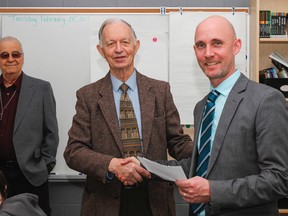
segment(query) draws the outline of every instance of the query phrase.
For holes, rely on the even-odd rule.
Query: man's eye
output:
[[[200,49],[205,48],[205,44],[201,43],[197,44],[196,47]]]
[[[126,45],[131,43],[128,42],[130,41],[122,41],[121,43]]]
[[[112,42],[108,42],[107,44],[107,48],[108,47],[112,46],[116,43]]]
[[[222,45],[222,42],[218,41],[216,41],[215,43],[214,41],[214,46],[218,47]]]

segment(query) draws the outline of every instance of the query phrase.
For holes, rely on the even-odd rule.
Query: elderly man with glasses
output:
[[[39,204],[46,214],[50,216],[50,211],[48,185],[48,176],[55,165],[55,158],[59,140],[58,133],[58,126],[56,116],[56,105],[53,93],[52,88],[49,82],[34,78],[27,75],[21,70],[24,63],[24,55],[20,41],[13,37],[8,36],[0,39],[0,66],[2,73],[0,77],[0,168],[4,173],[8,181],[8,197],[23,193],[31,193],[39,196]]]

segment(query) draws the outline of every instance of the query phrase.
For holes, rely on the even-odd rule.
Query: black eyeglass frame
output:
[[[24,52],[14,51],[12,53],[4,52],[1,53],[0,56],[1,59],[7,59],[11,56],[13,57],[11,58],[17,59],[22,57],[23,53]]]

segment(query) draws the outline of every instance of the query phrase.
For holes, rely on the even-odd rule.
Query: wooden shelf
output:
[[[288,38],[260,38],[260,43],[288,43]]]
[[[252,80],[259,81],[259,71],[266,68],[274,66],[268,56],[273,52],[277,51],[287,58],[288,58],[288,38],[259,38],[260,27],[259,26],[259,14],[260,10],[269,10],[272,12],[284,12],[288,13],[288,0],[250,0],[250,77]],[[279,213],[284,216],[288,215],[288,209],[279,209]],[[288,102],[288,98],[286,98],[287,103]]]
[[[260,10],[269,10],[272,12],[288,12],[288,0],[251,0],[250,3],[250,59],[249,57],[250,63],[250,78],[255,81],[259,82],[259,71],[266,68],[274,66],[271,61],[268,57],[272,52],[276,51],[280,53],[284,56],[288,58],[288,38],[259,38],[260,27],[259,26],[259,16]]]

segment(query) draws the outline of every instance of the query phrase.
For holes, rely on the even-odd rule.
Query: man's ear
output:
[[[240,52],[242,45],[241,39],[236,39],[234,42],[233,50],[233,54],[236,55]]]
[[[138,51],[140,47],[140,41],[138,39],[136,42],[135,48],[136,46],[135,51],[135,56]]]
[[[98,51],[104,59],[105,57],[102,47],[98,44],[97,46],[96,46]]]

